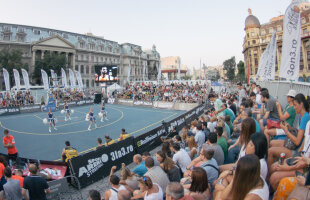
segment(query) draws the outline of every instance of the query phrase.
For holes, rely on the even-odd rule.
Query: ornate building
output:
[[[251,9],[249,9],[249,15],[245,21],[245,34],[243,45],[243,52],[244,56],[245,70],[246,74],[249,74],[249,78],[252,80],[256,80],[256,75],[258,68],[259,60],[261,55],[270,41],[272,35],[275,29],[277,32],[277,43],[276,66],[276,79],[278,79],[279,69],[281,61],[282,44],[283,26],[283,20],[284,16],[282,15],[272,18],[269,23],[261,24],[260,23],[257,17],[253,15]],[[299,81],[310,82],[310,3],[305,3],[301,5],[301,42],[300,70]]]
[[[161,58],[161,69],[163,76],[166,80],[176,80],[179,78],[177,77],[179,65],[180,65],[180,74],[181,78],[186,75],[187,71],[187,66],[181,64],[181,58],[178,56],[169,56],[171,57],[167,57]]]
[[[123,44],[90,34],[92,33],[81,34],[57,30],[45,28],[13,24],[0,23],[0,50],[4,48],[13,49],[19,49],[23,52],[23,57],[22,61],[29,66],[29,73],[30,79],[34,69],[35,61],[43,58],[46,53],[51,52],[66,55],[68,66],[80,72],[83,80],[83,84],[88,88],[93,88],[100,85],[94,81],[95,74],[94,66],[107,64],[118,66],[118,72],[119,84],[124,85],[127,81],[129,62],[131,67],[130,81],[142,81],[143,75],[143,69],[145,65],[146,73],[145,80],[155,80],[156,78],[160,59],[160,55],[157,51],[155,46],[150,50],[143,51],[141,46],[128,43]],[[3,90],[4,85],[2,76],[0,86]]]

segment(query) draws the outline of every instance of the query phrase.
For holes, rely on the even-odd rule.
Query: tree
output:
[[[45,70],[48,74],[50,77],[50,72],[51,68],[59,77],[61,73],[61,68],[67,69],[66,68],[67,64],[67,60],[65,55],[63,54],[50,53],[46,53],[43,58],[44,59],[38,60],[36,60],[34,73],[33,74],[33,78],[36,84],[41,84],[41,69]]]
[[[192,76],[188,75],[186,75],[182,77],[182,79],[187,80],[191,80]]]
[[[5,48],[0,51],[0,63],[1,71],[2,73],[2,68],[6,68],[9,73],[10,82],[11,88],[14,84],[15,86],[14,80],[13,69],[17,69],[21,74],[21,68],[25,68],[26,70],[28,69],[28,65],[27,63],[25,64],[22,63],[22,51],[18,49],[11,49]]]
[[[240,60],[238,64],[237,63],[238,73],[236,79],[237,81],[242,82],[246,82],[245,72],[244,63],[244,62]]]
[[[233,57],[229,59],[224,61],[223,66],[224,66],[224,70],[226,70],[226,76],[228,80],[233,81],[235,77],[235,69],[236,65],[235,58],[233,55]]]

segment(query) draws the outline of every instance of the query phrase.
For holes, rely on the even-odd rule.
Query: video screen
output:
[[[98,82],[116,82],[118,81],[117,74],[117,66],[111,66],[103,65],[105,66],[99,65],[101,66],[95,66],[95,81]]]

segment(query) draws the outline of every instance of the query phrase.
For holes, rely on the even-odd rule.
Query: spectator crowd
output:
[[[16,107],[21,106],[30,105],[34,104],[34,98],[29,91],[15,91],[11,92],[4,92],[0,93],[0,104],[1,108],[10,107]]]

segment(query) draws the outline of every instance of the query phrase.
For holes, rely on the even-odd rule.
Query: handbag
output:
[[[269,119],[267,119],[267,129],[277,128],[281,128],[280,123],[280,121],[276,121]]]
[[[284,147],[285,147],[291,150],[295,150],[297,147],[298,146],[294,144],[289,137],[286,137],[285,141],[284,142]],[[296,137],[297,137],[298,131],[299,130],[295,128],[288,125],[288,131],[293,135]]]

